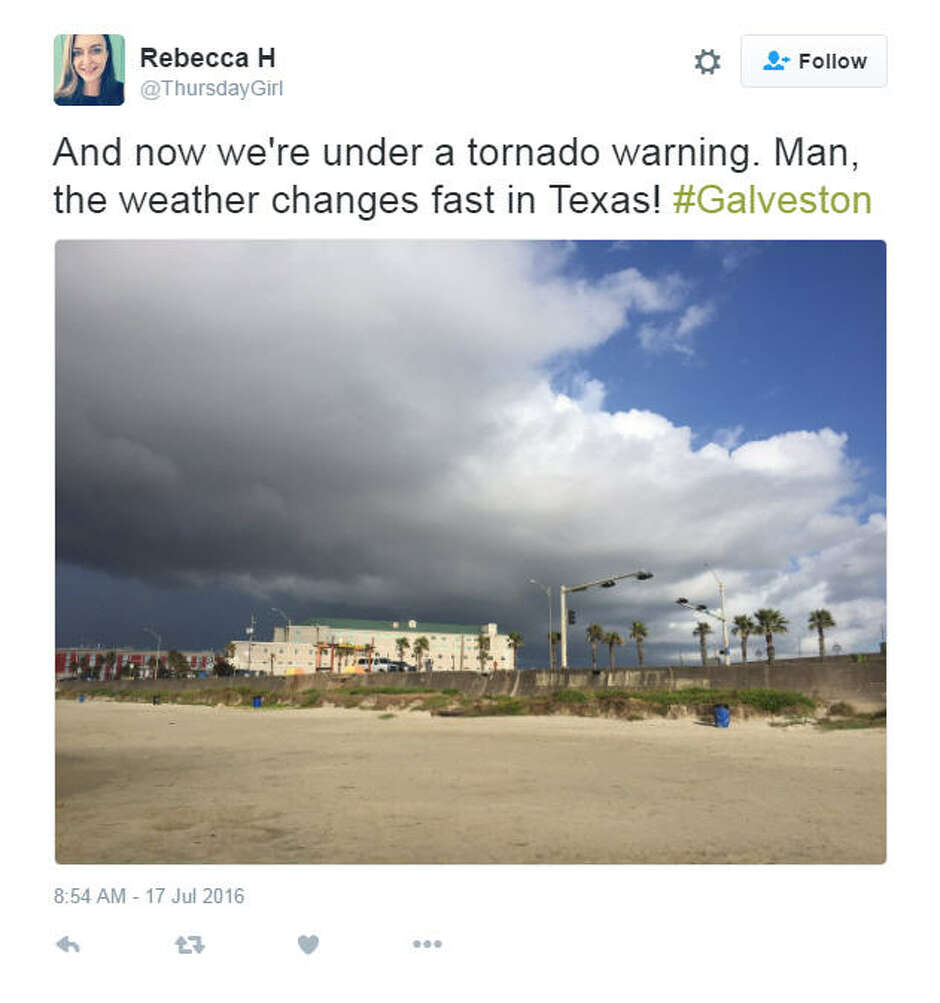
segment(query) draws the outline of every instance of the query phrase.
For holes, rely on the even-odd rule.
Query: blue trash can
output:
[[[262,705],[262,696],[254,696],[252,700],[252,704],[253,708],[260,708]]]
[[[85,695],[83,694],[79,694],[78,697],[78,702],[82,704],[85,700]]]
[[[729,727],[730,721],[730,710],[727,704],[716,704],[713,708],[714,722],[715,726],[721,728],[725,728]]]

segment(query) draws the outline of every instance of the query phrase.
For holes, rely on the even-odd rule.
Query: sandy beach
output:
[[[810,726],[775,728],[760,719],[717,730],[688,719],[631,722],[570,717],[446,718],[401,711],[390,718],[359,709],[262,709],[61,701],[57,702],[56,853],[59,863],[560,863],[880,863],[885,857],[885,730],[823,732]]]

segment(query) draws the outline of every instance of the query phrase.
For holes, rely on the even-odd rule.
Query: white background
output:
[[[478,3],[314,4],[301,13],[280,4],[164,4],[131,15],[127,4],[49,5],[5,31],[5,437],[6,452],[3,701],[4,824],[2,830],[5,983],[23,980],[14,998],[36,998],[48,991],[72,1000],[196,998],[215,993],[231,999],[544,998],[873,999],[929,987],[935,843],[933,608],[936,325],[935,96],[930,35],[904,4],[671,5]],[[53,860],[53,509],[54,241],[61,238],[258,237],[444,237],[785,239],[793,237],[883,239],[888,243],[891,722],[889,737],[889,860],[883,867],[288,868],[58,867]],[[737,187],[816,188],[821,181],[873,193],[871,216],[681,216],[396,217],[367,224],[322,217],[63,217],[51,212],[51,187],[68,179],[87,188],[192,186],[191,171],[53,171],[51,155],[64,132],[83,141],[248,141],[273,135],[304,142],[371,141],[381,135],[428,144],[484,136],[491,141],[690,141],[750,141],[766,165],[741,176],[713,170],[687,174]],[[746,90],[740,86],[740,35],[776,32],[888,35],[889,86],[879,90]],[[73,30],[123,32],[127,41],[127,102],[122,109],[62,109],[50,101],[52,37]],[[189,911],[49,905],[54,886],[199,886],[244,885],[252,905]],[[230,188],[275,186],[424,188],[431,176],[459,185],[457,172],[355,174],[199,170],[197,179]],[[142,44],[190,50],[277,47],[277,71],[202,74],[139,70],[136,53]],[[180,79],[283,77],[286,99],[143,101],[134,90],[143,78],[179,75]],[[769,166],[772,136],[800,133],[823,142],[847,142],[859,160],[858,172],[777,172]],[[675,171],[563,173],[586,188],[643,187],[680,180]],[[211,946],[201,957],[177,957],[171,943],[180,934],[200,933]],[[708,78],[694,72],[691,59],[703,47],[722,54],[723,69]],[[296,935],[316,932],[322,947],[309,959],[296,950]],[[82,953],[65,955],[52,945],[65,933],[82,944]],[[414,937],[441,938],[440,951],[414,951]],[[481,172],[463,180],[479,188]]]

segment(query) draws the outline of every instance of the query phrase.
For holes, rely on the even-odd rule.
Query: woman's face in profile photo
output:
[[[100,86],[101,78],[107,66],[108,58],[108,49],[106,41],[103,35],[75,35],[71,55],[72,65],[75,72],[83,82],[85,94],[95,93]]]

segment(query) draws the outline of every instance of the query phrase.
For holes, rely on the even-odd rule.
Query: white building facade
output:
[[[420,670],[489,672],[515,669],[515,654],[507,635],[499,634],[495,622],[478,626],[407,621],[381,621],[326,617],[274,629],[272,641],[239,640],[232,642],[234,653],[232,661],[236,670],[285,675],[294,675],[325,671],[350,673],[374,671],[376,660],[402,661]],[[398,643],[401,638],[408,642],[402,653]],[[414,655],[417,640],[419,655]]]

